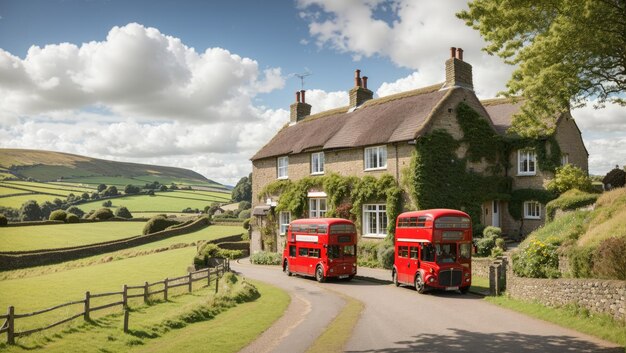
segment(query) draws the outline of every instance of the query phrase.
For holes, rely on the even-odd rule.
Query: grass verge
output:
[[[626,348],[626,323],[617,322],[607,315],[591,313],[587,310],[574,305],[570,305],[558,308],[547,307],[541,304],[534,302],[528,302],[504,296],[497,297],[486,297],[485,300],[499,306],[514,310],[536,318],[540,319],[587,334],[612,342],[622,345]]]
[[[472,276],[472,283],[469,290],[475,293],[488,293],[490,289],[489,282],[488,278],[479,276]]]
[[[363,303],[353,298],[343,295],[341,295],[347,302],[343,309],[311,346],[306,353],[326,353],[343,352],[345,345],[350,337],[364,307]]]

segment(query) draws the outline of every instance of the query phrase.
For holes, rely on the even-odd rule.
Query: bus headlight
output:
[[[465,277],[469,277],[471,275],[469,273],[465,273]]]
[[[466,282],[470,282],[470,278],[466,278],[465,280]]]
[[[429,282],[432,283],[435,281],[435,278],[431,276],[429,279]]]

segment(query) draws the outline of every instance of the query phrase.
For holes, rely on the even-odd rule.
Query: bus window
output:
[[[437,263],[452,263],[456,261],[456,244],[452,243],[446,243],[442,244],[436,244],[437,252]]]
[[[355,246],[353,245],[346,245],[348,246],[344,246],[343,251],[344,256],[349,257],[354,257],[355,255]]]
[[[327,250],[327,255],[329,259],[335,259],[340,257],[340,247],[337,245],[328,245]]]
[[[410,249],[410,258],[413,259],[418,259],[418,248],[413,246],[411,246]]]
[[[299,248],[299,256],[308,256],[308,249],[306,248]]]
[[[318,249],[309,249],[309,255],[307,256],[312,257],[319,258],[320,256],[320,250]]]
[[[295,245],[291,245],[290,247],[289,245],[289,256],[291,257],[295,257],[296,255],[296,247]]]
[[[471,257],[471,245],[468,243],[463,243],[459,245],[460,258],[464,260],[469,260]]]
[[[422,261],[432,262],[435,261],[435,250],[433,245],[429,243],[425,243],[422,247]]]
[[[400,257],[407,258],[408,256],[408,246],[399,246],[398,249],[398,256]]]

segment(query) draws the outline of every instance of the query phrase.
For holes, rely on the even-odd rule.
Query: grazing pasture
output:
[[[127,196],[110,199],[112,203],[113,208],[124,206],[128,208],[131,212],[146,212],[150,211],[159,212],[179,212],[188,207],[201,210],[215,202],[226,202],[230,199],[230,194],[212,193],[216,195],[206,194],[211,192],[204,191],[183,193],[179,191],[168,192],[158,192],[153,196],[145,195]],[[102,200],[85,203],[77,206],[86,212],[101,208]]]

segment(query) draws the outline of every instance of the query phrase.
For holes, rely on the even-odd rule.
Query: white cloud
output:
[[[473,66],[474,86],[478,96],[482,98],[494,97],[498,91],[503,90],[513,68],[504,64],[499,58],[490,56],[480,50],[485,44],[477,32],[467,26],[460,20],[455,17],[455,13],[467,7],[465,3],[453,0],[432,1],[422,0],[400,0],[392,2],[390,7],[386,1],[361,1],[299,0],[298,4],[305,19],[309,22],[309,32],[316,40],[318,46],[328,46],[338,51],[352,54],[354,58],[377,56],[387,57],[397,65],[417,70],[413,74],[394,83],[384,83],[381,87],[379,95],[391,94],[402,90],[416,88],[444,81],[445,77],[444,63],[449,54],[449,48],[453,46],[463,48],[465,52],[464,59]],[[391,10],[394,20],[385,21],[376,17]],[[320,15],[319,8],[325,15]]]
[[[340,107],[347,106],[349,103],[349,96],[347,91],[342,91],[328,92],[321,90],[314,89],[306,91],[306,102],[312,105],[311,112],[313,114],[335,108]]]
[[[590,101],[585,107],[573,110],[572,114],[581,130],[599,132],[610,132],[618,130],[626,131],[626,107],[611,103],[607,103],[605,107],[600,109],[595,109],[593,105],[597,105],[597,101]]]

